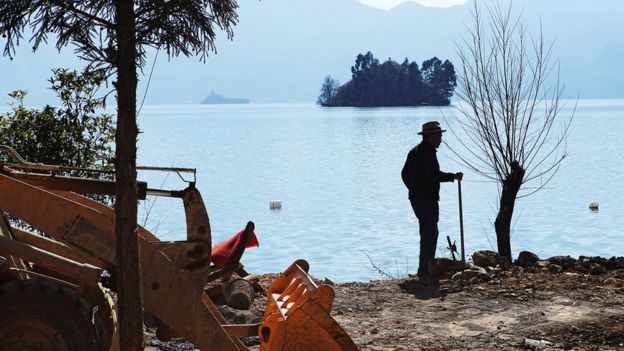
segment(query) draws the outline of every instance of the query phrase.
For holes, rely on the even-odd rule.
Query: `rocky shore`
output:
[[[624,258],[581,257],[577,259],[566,256],[558,256],[543,260],[530,253],[522,252],[515,264],[507,264],[492,252],[482,251],[473,255],[471,264],[463,269],[455,263],[439,260],[434,268],[438,279],[419,279],[411,276],[403,279],[373,281],[365,283],[334,284],[328,280],[320,282],[332,285],[336,293],[332,314],[362,350],[404,350],[408,351],[425,350],[624,350]],[[223,315],[233,323],[259,323],[267,299],[259,294],[250,311],[239,311],[220,305]],[[147,351],[194,350],[194,346],[179,339],[164,343],[149,337]],[[252,349],[257,350],[258,338],[249,338],[246,342]],[[267,286],[276,275],[261,276],[261,284]]]

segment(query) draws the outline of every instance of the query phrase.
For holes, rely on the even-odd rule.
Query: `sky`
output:
[[[468,0],[358,0],[362,3],[369,6],[376,7],[382,9],[390,9],[404,2],[408,2],[410,1],[418,3],[425,6],[432,7],[449,7],[466,3]]]
[[[324,79],[328,74],[344,84],[352,78],[350,69],[358,54],[370,51],[380,60],[392,59],[401,62],[406,58],[420,63],[434,56],[452,61],[459,70],[455,43],[466,34],[465,24],[470,22],[471,7],[466,0],[290,0],[287,7],[282,0],[247,1],[239,10],[239,23],[234,29],[234,40],[227,40],[222,34],[215,44],[219,51],[210,55],[205,63],[194,57],[167,58],[162,52],[156,61],[153,54],[147,58],[148,65],[139,77],[139,96],[146,96],[145,104],[197,104],[213,91],[228,97],[250,98],[252,103],[315,102]],[[586,0],[565,0],[566,6],[561,6],[562,0],[513,0],[514,8],[523,13],[523,21],[528,25],[529,33],[535,33],[542,22],[546,42],[555,41],[551,58],[561,67],[561,80],[565,85],[564,96],[568,98],[624,98],[624,71],[618,59],[624,55],[624,0],[600,0],[600,7]],[[58,101],[47,83],[53,67],[81,68],[85,64],[75,57],[71,47],[58,52],[51,44],[32,53],[26,34],[13,61],[0,55],[0,111],[8,107],[10,91],[20,89],[29,91],[25,104],[42,105]],[[155,61],[152,78],[147,78]],[[382,9],[393,5],[400,7],[392,9]],[[0,37],[0,49],[5,44]]]

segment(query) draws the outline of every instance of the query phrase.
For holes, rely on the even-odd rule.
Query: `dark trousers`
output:
[[[411,206],[415,214],[419,221],[420,241],[420,250],[418,274],[420,276],[428,275],[428,262],[435,258],[438,236],[439,234],[437,225],[439,217],[439,208],[438,201],[432,200],[414,200],[410,199]]]

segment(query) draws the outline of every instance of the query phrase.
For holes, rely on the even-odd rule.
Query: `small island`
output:
[[[202,104],[249,104],[250,99],[246,98],[236,98],[226,97],[222,95],[218,94],[211,90],[211,94],[201,101]]]
[[[325,77],[317,103],[322,106],[329,107],[373,107],[396,106],[448,106],[457,83],[454,65],[448,60],[442,61],[436,57],[424,61],[420,66],[414,61],[410,62],[407,58],[400,64],[390,59],[380,64],[370,51],[366,55],[360,54],[356,57],[355,65],[351,67],[352,79],[346,83],[342,85],[330,76]]]

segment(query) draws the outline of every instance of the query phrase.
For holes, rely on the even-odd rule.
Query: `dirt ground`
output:
[[[321,282],[332,285],[336,293],[332,314],[362,350],[388,351],[395,350],[624,350],[624,259],[582,258],[566,266],[547,261],[540,261],[526,268],[515,265],[485,268],[477,279],[452,279],[450,273],[438,280],[421,280],[414,277],[398,280],[382,280],[363,283],[334,284],[329,281]],[[225,307],[220,307],[226,318],[238,323],[259,322],[267,299],[259,294],[251,311],[237,312]],[[147,351],[194,350],[194,346],[181,340],[162,343],[152,337],[148,341]],[[257,337],[246,340],[252,350],[258,350]],[[265,287],[276,275],[263,275],[260,281]]]

